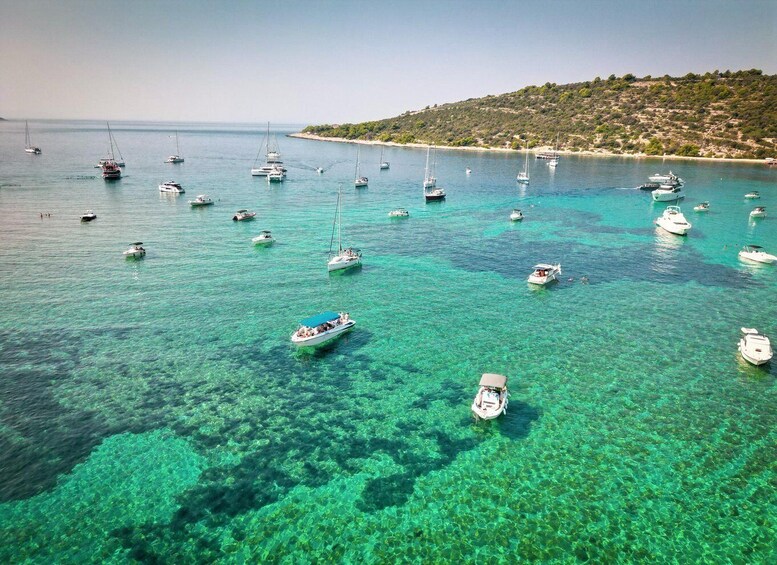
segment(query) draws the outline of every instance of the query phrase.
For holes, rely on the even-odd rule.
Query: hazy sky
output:
[[[727,1],[546,1],[301,0],[211,1],[67,0],[0,0],[0,116],[11,118],[79,118],[144,120],[313,123],[357,121],[387,117],[432,104],[513,91],[532,84],[575,82],[631,72],[639,76],[759,68],[769,74],[777,74],[777,0]]]

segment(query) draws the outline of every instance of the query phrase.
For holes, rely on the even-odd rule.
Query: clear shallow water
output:
[[[741,362],[735,350],[740,325],[757,327],[777,340],[777,268],[744,265],[735,254],[744,242],[777,249],[777,172],[753,165],[567,157],[552,174],[544,163],[530,160],[532,184],[523,190],[514,181],[522,156],[440,151],[437,176],[449,194],[446,203],[425,205],[421,196],[425,151],[386,147],[390,171],[378,171],[380,148],[362,148],[362,173],[370,177],[369,189],[352,189],[356,147],[279,137],[290,178],[278,187],[248,174],[263,136],[262,126],[111,124],[127,165],[122,181],[106,184],[92,167],[107,147],[104,123],[34,122],[30,130],[42,156],[23,153],[24,123],[0,123],[0,373],[0,561],[12,561],[368,561],[660,561],[774,562],[775,450],[777,443],[776,366],[758,370]],[[652,225],[665,205],[652,203],[649,194],[630,189],[668,167],[687,180],[684,211],[694,227],[687,239],[664,235]],[[347,310],[358,323],[354,332],[313,355],[293,350],[288,338],[300,318],[328,309]],[[482,371],[507,373],[512,393],[509,413],[498,421],[474,425],[468,410]],[[364,250],[363,269],[330,277],[325,268],[338,184],[344,183],[343,242]],[[545,290],[530,289],[524,280],[537,261],[561,261],[563,281]],[[125,261],[120,253],[134,240],[143,240],[149,253],[143,261]],[[177,126],[185,164],[165,165]],[[279,241],[267,249],[251,247],[250,238],[269,228]],[[171,178],[184,184],[186,195],[160,195],[156,185]],[[191,209],[186,202],[203,191],[218,201],[208,209]],[[232,223],[233,211],[245,207],[259,212],[254,222]],[[747,214],[755,204],[766,206],[773,216],[750,222]],[[713,210],[704,216],[691,210],[698,201],[709,200]],[[388,219],[389,209],[409,208],[410,219]],[[83,226],[77,217],[90,207],[99,217]],[[527,217],[517,225],[507,220],[516,205]],[[757,203],[741,198],[754,188],[763,194]]]

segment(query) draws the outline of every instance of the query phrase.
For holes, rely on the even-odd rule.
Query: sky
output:
[[[10,119],[87,119],[310,124],[356,122],[385,118],[432,105],[518,90],[529,85],[562,84],[628,74],[657,76],[755,68],[777,75],[777,0],[619,0],[526,0],[361,0],[0,0],[0,116]]]

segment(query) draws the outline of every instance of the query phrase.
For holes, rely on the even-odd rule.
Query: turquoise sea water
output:
[[[444,203],[424,204],[421,189],[425,150],[385,148],[391,170],[378,170],[380,147],[361,147],[361,172],[370,178],[368,189],[353,189],[356,146],[287,138],[277,132],[289,179],[273,186],[249,172],[263,136],[263,126],[114,123],[112,129],[127,164],[122,180],[107,184],[92,167],[108,148],[104,123],[33,122],[30,133],[43,155],[24,154],[24,123],[2,122],[0,134],[0,562],[516,562],[775,562],[777,363],[759,369],[743,363],[736,350],[740,326],[755,327],[777,339],[777,266],[749,266],[736,259],[741,244],[758,243],[777,253],[777,171],[750,164],[565,157],[554,174],[542,161],[530,160],[531,185],[522,189],[515,181],[523,155],[439,151],[437,177],[449,196]],[[652,223],[665,207],[635,188],[650,174],[670,169],[687,180],[683,211],[694,226],[687,238],[663,234]],[[299,319],[329,309],[349,311],[358,326],[344,338],[314,353],[294,350],[288,338]],[[508,413],[496,422],[474,423],[469,408],[482,372],[508,374],[512,396]],[[343,183],[343,244],[362,248],[365,266],[357,271],[328,276],[326,262],[339,183]],[[529,288],[525,280],[536,261],[562,263],[562,281],[546,289]],[[121,252],[138,239],[149,251],[144,260],[127,261]],[[185,164],[165,165],[177,128]],[[159,194],[157,184],[170,178],[184,184],[186,195]],[[269,248],[253,248],[250,239],[270,228],[278,241]],[[203,192],[217,200],[213,207],[192,210],[186,202]],[[241,207],[258,211],[256,221],[235,223],[231,215]],[[772,216],[752,222],[747,215],[754,205],[766,206]],[[411,211],[407,220],[386,217],[397,206]],[[509,223],[511,208],[523,208],[525,221]],[[98,220],[82,225],[78,218],[89,207]],[[709,199],[711,212],[696,214],[692,206]],[[762,192],[760,202],[742,198],[750,189]]]

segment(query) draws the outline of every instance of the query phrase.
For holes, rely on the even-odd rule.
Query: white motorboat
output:
[[[189,203],[192,207],[200,207],[204,206],[213,205],[214,202],[208,195],[202,194],[197,196],[194,200],[190,200]]]
[[[315,346],[325,343],[341,335],[351,329],[355,325],[355,321],[351,319],[348,314],[343,312],[339,313],[328,311],[311,317],[304,319],[299,322],[299,327],[291,336],[291,342],[298,347]]]
[[[323,174],[324,173],[324,169],[322,167],[318,167],[314,170],[319,174]]]
[[[525,217],[520,209],[513,209],[510,215],[510,220],[513,221],[520,221]]]
[[[655,224],[669,232],[678,235],[686,235],[692,226],[685,218],[681,211],[680,207],[676,206],[668,206],[660,217],[655,220]]]
[[[97,218],[97,215],[91,210],[87,210],[84,214],[80,216],[80,220],[83,222],[89,222]]]
[[[131,246],[122,254],[127,258],[140,258],[146,255],[146,251],[143,247],[143,242],[135,242],[129,245]]]
[[[743,196],[747,199],[759,199],[761,194],[757,191],[752,191]]]
[[[256,212],[251,211],[244,209],[242,209],[237,211],[233,217],[233,221],[238,221],[253,220],[256,215]]]
[[[763,251],[762,247],[758,245],[745,245],[741,251],[739,251],[738,256],[741,259],[760,263],[771,264],[777,263],[777,256]]]
[[[750,363],[757,366],[762,365],[770,361],[773,355],[773,351],[768,337],[759,333],[755,328],[747,328],[741,327],[742,336],[740,339],[738,348],[743,358]]]
[[[263,230],[259,236],[252,238],[252,243],[255,245],[270,245],[275,241],[270,231],[268,230]]]
[[[159,185],[159,191],[166,193],[184,193],[185,191],[182,186],[178,183],[171,180]]]
[[[708,201],[706,201],[701,203],[694,207],[694,211],[699,212],[705,212],[709,211],[710,206]]]
[[[368,177],[360,175],[359,158],[360,148],[357,147],[357,153],[355,174],[354,187],[359,188],[366,187],[368,184]]]
[[[468,166],[465,170],[465,174],[467,175],[471,175],[472,171]]]
[[[536,264],[533,271],[529,276],[528,281],[529,283],[537,285],[544,285],[556,280],[559,274],[561,274],[561,264]]]
[[[445,191],[440,187],[436,187],[431,190],[425,190],[424,193],[425,201],[428,202],[440,201],[445,199],[446,195]]]
[[[42,154],[40,147],[33,145],[31,142],[29,131],[28,123],[29,122],[25,121],[25,152],[31,154]]]
[[[509,394],[507,384],[507,377],[502,375],[496,374],[484,373],[481,378],[478,391],[471,408],[476,417],[485,420],[489,420],[494,419],[506,412]]]
[[[685,181],[670,171],[668,174],[661,174],[657,173],[648,177],[649,181],[654,182],[665,184],[674,184],[672,185],[681,184]]]
[[[267,175],[267,179],[269,183],[276,182],[282,182],[286,179],[286,174],[283,169],[283,168],[277,165],[273,165],[270,171]]]
[[[409,215],[409,211],[403,208],[400,208],[393,210],[388,213],[388,216],[393,218],[402,217],[408,217]]]
[[[361,261],[362,255],[360,250],[351,247],[347,248],[342,248],[341,225],[342,197],[342,186],[340,186],[338,192],[337,206],[333,226],[332,236],[330,242],[329,254],[330,258],[327,264],[328,272],[342,270],[361,265]],[[333,248],[335,229],[337,233],[338,249],[336,253],[333,253]]]
[[[176,154],[170,156],[166,159],[165,163],[184,163],[184,158],[180,154],[179,142],[178,137],[178,132],[177,129],[175,133],[176,145]]]
[[[751,218],[762,218],[767,216],[766,209],[765,207],[756,207],[749,214]]]
[[[673,201],[683,199],[685,195],[680,186],[661,185],[660,188],[655,190],[651,193],[653,201],[662,202]]]

